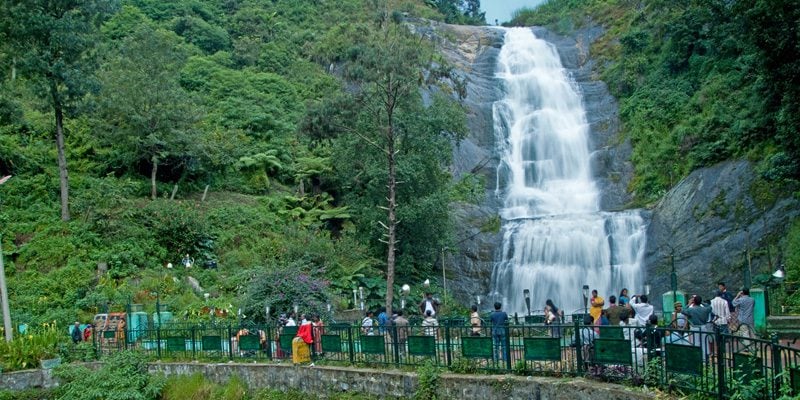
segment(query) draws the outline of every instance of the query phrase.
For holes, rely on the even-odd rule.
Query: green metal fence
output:
[[[467,326],[463,319],[445,321],[438,327],[410,326],[392,326],[367,332],[355,323],[330,324],[313,330],[312,358],[316,361],[334,361],[355,365],[378,366],[417,366],[428,363],[458,371],[525,374],[555,376],[596,376],[604,379],[641,382],[684,393],[701,392],[723,400],[745,385],[755,388],[767,399],[778,398],[786,388],[794,395],[800,395],[800,350],[772,341],[701,330],[685,331],[640,327],[582,326],[577,323],[546,325],[536,322],[499,328]],[[154,359],[264,362],[291,358],[291,342],[297,332],[297,327],[278,327],[270,325],[197,325],[172,323],[159,326],[146,326],[135,331],[95,331],[93,340],[98,355],[128,349],[135,349],[151,355]]]

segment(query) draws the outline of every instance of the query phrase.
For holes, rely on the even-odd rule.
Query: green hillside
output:
[[[62,2],[3,0],[0,4],[0,176],[13,175],[0,189],[0,231],[14,323],[88,321],[96,311],[122,311],[127,303],[141,303],[152,312],[157,298],[181,318],[209,318],[203,307],[226,309],[233,318],[239,310],[250,319],[262,320],[265,301],[271,304],[273,313],[289,311],[297,301],[304,310],[324,311],[327,301],[345,309],[353,287],[365,286],[369,305],[379,304],[385,295],[386,248],[381,239],[387,176],[381,94],[387,76],[406,87],[390,118],[395,128],[398,226],[397,282],[424,279],[452,231],[447,204],[469,200],[467,184],[453,184],[447,170],[452,140],[464,133],[464,112],[451,93],[446,67],[429,43],[413,36],[403,24],[406,16],[464,23],[482,23],[478,2],[449,1],[285,0],[177,1],[143,0]],[[393,64],[382,62],[387,54],[406,55],[411,50],[420,57],[392,58]],[[186,253],[195,262],[190,269],[180,265]],[[422,91],[430,92],[432,101],[423,107]],[[58,133],[63,133],[63,157],[59,154]]]

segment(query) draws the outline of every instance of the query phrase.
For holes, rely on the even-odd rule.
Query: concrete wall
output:
[[[200,373],[213,382],[224,383],[233,376],[238,376],[251,388],[266,388],[282,390],[295,389],[322,396],[332,392],[348,392],[373,395],[383,398],[396,398],[413,397],[417,387],[417,378],[415,373],[392,370],[381,370],[318,366],[314,367],[303,366],[297,367],[287,364],[239,364],[153,363],[150,367],[151,372],[160,372],[171,375]],[[442,374],[438,388],[442,399],[491,399],[582,400],[586,399],[625,400],[654,399],[655,395],[636,389],[581,379],[567,379],[536,377]]]
[[[312,367],[287,364],[247,364],[235,363],[213,364],[191,363],[157,363],[150,364],[150,372],[162,373],[168,376],[201,374],[214,383],[224,383],[234,376],[240,377],[250,389],[270,388],[284,391],[294,389],[322,397],[335,392],[346,392],[372,395],[382,398],[412,398],[417,389],[417,378],[415,373],[395,370],[380,370],[322,366]],[[467,399],[581,400],[600,399],[609,400],[635,400],[656,399],[655,395],[635,389],[578,378],[556,378],[483,375],[442,374],[440,378],[439,389],[440,399]],[[52,377],[51,370],[29,370],[0,374],[0,388],[18,390],[33,388],[50,388],[58,385],[57,380]]]

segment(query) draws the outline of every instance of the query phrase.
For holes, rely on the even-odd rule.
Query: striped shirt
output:
[[[738,313],[738,319],[741,324],[745,324],[752,328],[754,327],[754,299],[746,295],[742,295],[742,296],[735,298],[732,303],[736,309]]]
[[[711,304],[712,312],[716,318],[714,319],[714,323],[719,326],[723,325],[727,325],[730,313],[727,301],[723,298],[718,296],[711,300]]]

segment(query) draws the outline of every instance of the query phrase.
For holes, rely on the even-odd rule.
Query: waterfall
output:
[[[644,222],[638,211],[604,212],[599,207],[599,190],[592,177],[588,139],[589,129],[579,90],[562,65],[556,47],[536,37],[530,29],[513,28],[506,31],[504,44],[499,55],[496,76],[503,84],[506,96],[493,105],[494,127],[501,161],[498,167],[496,194],[504,201],[500,214],[502,221],[503,244],[493,271],[491,299],[502,302],[504,310],[522,315],[527,312],[522,290],[529,289],[531,294],[531,311],[543,309],[546,299],[551,299],[568,314],[584,307],[581,289],[585,283],[605,298],[627,287],[631,294],[641,291],[643,258],[646,238]]]

